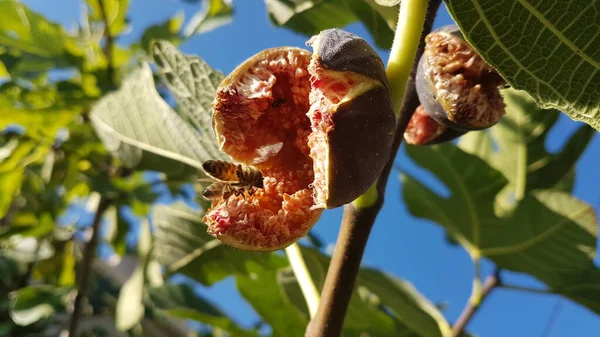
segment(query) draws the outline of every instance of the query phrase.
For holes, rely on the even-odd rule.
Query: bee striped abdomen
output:
[[[212,177],[218,180],[229,182],[234,182],[238,181],[237,168],[237,164],[225,161],[217,160],[209,160],[203,163],[203,167],[206,173]]]

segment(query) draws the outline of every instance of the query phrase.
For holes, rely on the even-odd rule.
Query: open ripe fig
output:
[[[412,116],[404,133],[404,139],[408,145],[433,145],[448,142],[463,135],[468,132],[451,128],[439,123],[429,115],[423,106],[419,105]]]
[[[416,145],[433,145],[448,142],[463,135],[467,132],[451,128],[441,124],[432,118],[424,109],[423,105],[419,105],[411,118],[404,134],[404,138],[407,144]]]
[[[222,150],[238,162],[258,168],[262,172],[264,188],[260,188],[252,195],[232,195],[226,200],[214,200],[204,219],[210,233],[229,245],[239,249],[257,251],[272,251],[286,247],[305,235],[316,222],[325,208],[334,208],[350,202],[362,194],[375,182],[390,154],[395,119],[392,109],[383,63],[374,50],[362,39],[337,29],[323,31],[308,42],[316,50],[314,54],[300,48],[284,47],[265,50],[248,59],[225,78],[218,89],[213,102],[213,127]]]
[[[427,36],[425,50],[419,62],[416,77],[416,84],[419,100],[431,117],[440,123],[447,126],[464,131],[484,129],[494,126],[505,113],[505,104],[498,88],[506,84],[503,78],[464,40],[462,35],[455,25],[441,27]]]

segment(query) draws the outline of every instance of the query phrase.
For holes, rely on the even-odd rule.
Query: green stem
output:
[[[407,83],[415,58],[421,37],[427,11],[428,0],[403,0],[400,7],[399,16],[394,39],[387,66],[386,72],[390,88],[393,107],[395,114],[399,115]],[[369,190],[352,202],[353,206],[359,209],[367,208],[372,206],[376,203],[378,196],[376,188],[377,181],[369,189]]]
[[[463,332],[480,307],[484,300],[488,297],[492,290],[501,284],[499,270],[496,270],[492,275],[488,276],[483,286],[480,290],[479,300],[475,303],[470,299],[465,306],[461,314],[453,326],[451,332],[448,337],[457,337],[461,336]]]
[[[285,249],[285,251],[293,271],[297,279],[306,302],[308,307],[311,319],[315,316],[319,305],[320,298],[319,293],[311,277],[304,260],[300,247],[297,243],[295,243]]]
[[[400,8],[399,17],[394,40],[390,54],[386,71],[391,90],[392,100],[395,113],[399,113],[407,82],[415,57],[421,36],[427,10],[427,0],[402,0]]]
[[[475,274],[474,276],[471,296],[470,301],[471,305],[477,306],[480,304],[482,296],[482,292],[481,271],[481,267],[480,258],[475,258],[474,261]]]
[[[387,182],[393,165],[394,159],[402,142],[404,132],[413,113],[419,104],[414,83],[417,69],[418,60],[424,49],[424,38],[430,31],[438,9],[442,0],[430,0],[425,21],[419,21],[418,17],[406,16],[401,16],[399,20],[409,20],[423,32],[421,37],[418,41],[417,53],[411,67],[402,104],[397,119],[392,147],[388,160],[378,179],[376,190],[371,189],[361,199],[345,206],[342,222],[332,258],[328,268],[321,294],[321,299],[316,316],[311,320],[306,330],[305,337],[339,337],[343,328],[344,320],[354,288],[365,248],[372,228],[383,203]],[[403,0],[402,6],[414,7],[414,3],[423,4],[423,0]],[[396,39],[404,38],[400,34],[396,34]]]

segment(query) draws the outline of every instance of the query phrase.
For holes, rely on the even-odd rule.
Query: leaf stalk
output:
[[[477,302],[473,302],[471,298],[465,306],[461,314],[454,325],[450,334],[448,337],[457,337],[461,335],[468,324],[480,307],[484,300],[488,297],[492,290],[498,286],[501,283],[500,280],[499,270],[496,270],[493,275],[488,276],[484,284],[480,294],[480,298]]]
[[[297,243],[295,243],[285,248],[285,252],[288,258],[291,267],[297,279],[306,302],[308,307],[311,319],[315,316],[319,305],[320,299],[319,293],[312,278],[304,260],[300,247]]]

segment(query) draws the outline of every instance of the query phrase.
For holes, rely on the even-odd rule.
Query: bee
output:
[[[202,194],[205,198],[210,200],[221,199],[227,199],[232,195],[240,195],[245,197],[246,193],[251,196],[255,193],[257,188],[263,188],[263,176],[260,170],[253,167],[220,160],[210,160],[203,163],[203,167],[205,171],[212,179],[213,183],[204,190]]]

